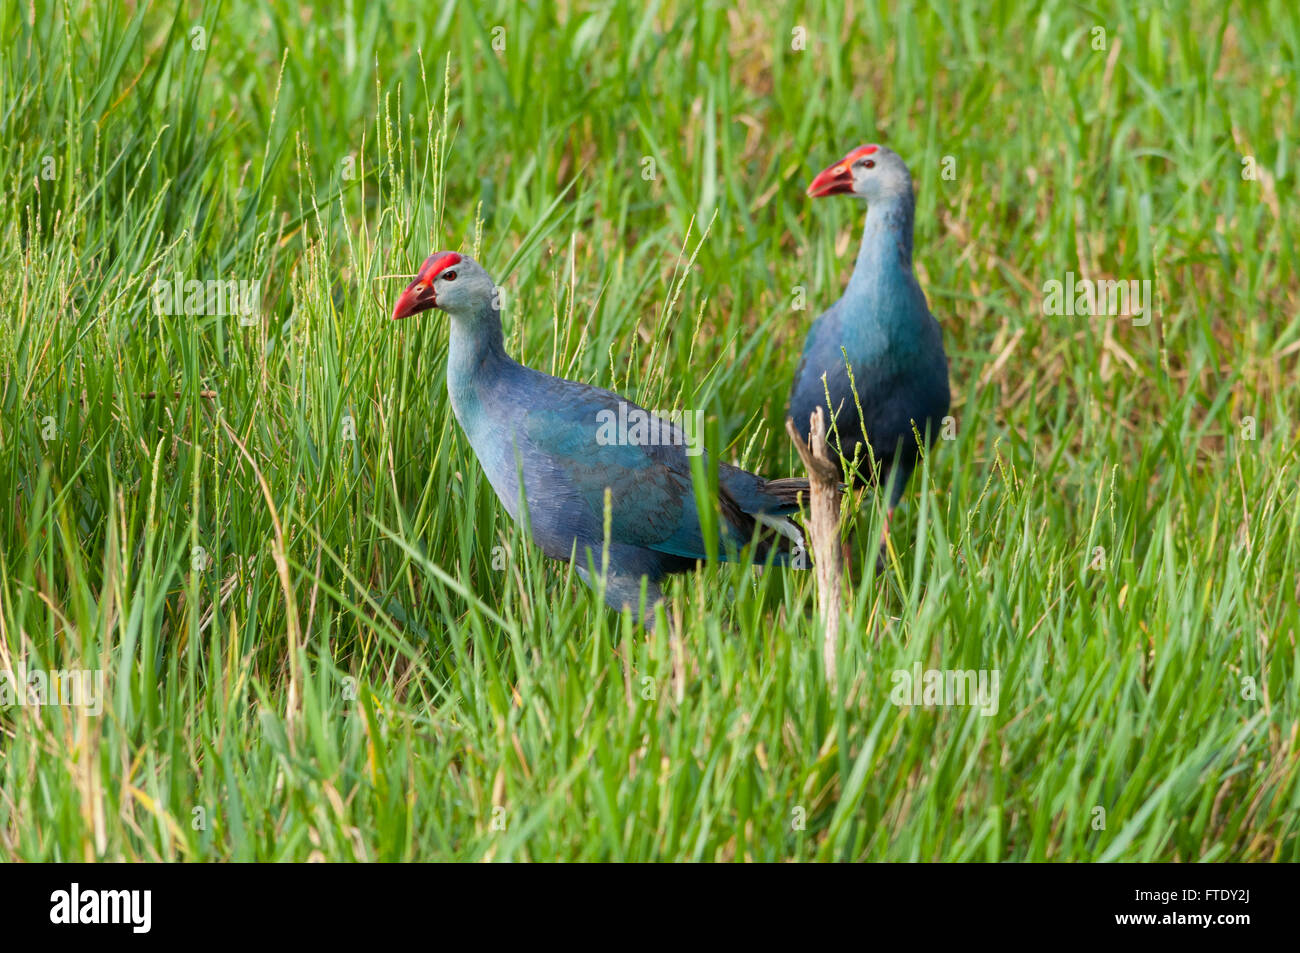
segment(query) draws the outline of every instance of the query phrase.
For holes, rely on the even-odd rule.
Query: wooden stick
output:
[[[843,599],[843,555],[839,537],[840,499],[841,493],[839,472],[826,442],[826,422],[823,408],[818,407],[810,417],[809,442],[805,444],[796,430],[792,419],[787,418],[786,429],[797,450],[809,477],[810,489],[808,533],[817,575],[818,607],[824,630],[823,659],[828,685],[835,686],[839,630]]]

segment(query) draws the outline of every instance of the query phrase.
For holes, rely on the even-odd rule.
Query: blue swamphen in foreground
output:
[[[810,415],[816,407],[828,405],[835,428],[828,441],[834,446],[838,435],[841,453],[850,462],[858,455],[857,483],[862,486],[873,480],[866,440],[880,468],[880,485],[889,487],[888,513],[896,506],[921,452],[913,428],[925,439],[934,440],[950,404],[948,368],[940,330],[914,274],[912,260],[914,204],[912,181],[908,168],[896,153],[879,145],[863,145],[817,175],[807,190],[811,197],[848,194],[867,201],[868,212],[857,262],[842,297],[812,324],[790,396],[788,410],[802,438],[807,440]]]
[[[395,304],[393,320],[437,307],[451,316],[447,382],[452,409],[501,503],[517,522],[520,518],[520,476],[533,540],[547,556],[566,561],[576,555],[575,568],[586,583],[594,585],[587,561],[601,569],[607,491],[610,517],[606,600],[611,607],[639,609],[642,578],[646,579],[646,624],[653,624],[653,606],[661,597],[660,583],[667,574],[692,570],[707,554],[694,494],[689,455],[694,452],[680,426],[653,416],[609,391],[548,375],[517,363],[505,353],[496,287],[487,272],[473,259],[456,253],[438,251],[428,258]],[[787,562],[803,538],[787,517],[797,511],[799,492],[808,493],[806,479],[769,480],[719,462],[719,557],[726,559],[726,542],[740,547],[757,538],[756,558]],[[612,419],[649,421],[651,426],[627,429],[621,437],[608,426]]]

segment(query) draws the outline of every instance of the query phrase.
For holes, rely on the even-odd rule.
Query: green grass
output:
[[[318,9],[232,0],[215,5],[5,4],[0,13],[0,668],[103,670],[103,708],[0,706],[0,859],[1293,860],[1300,858],[1300,500],[1296,141],[1300,17],[1286,0],[1223,4],[946,3],[770,4],[327,4]],[[877,579],[859,541],[837,685],[823,678],[814,575],[721,564],[676,582],[656,636],[604,608],[565,565],[546,561],[508,521],[450,413],[444,382],[445,319],[387,320],[402,279],[435,247],[475,251],[506,289],[507,349],[529,365],[618,390],[648,407],[704,408],[714,452],[775,477],[799,471],[780,418],[808,322],[839,295],[857,245],[862,210],[847,200],[807,200],[808,178],[852,146],[876,139],[901,152],[918,181],[917,267],[949,349],[957,436],[937,444],[895,522],[896,561]],[[1066,273],[1154,280],[1156,318],[1044,316],[1041,287]],[[892,705],[893,672],[914,666],[1000,672],[999,711]],[[154,314],[149,288],[173,276],[261,281],[261,319]],[[855,519],[858,540],[872,540],[881,513],[870,497]]]

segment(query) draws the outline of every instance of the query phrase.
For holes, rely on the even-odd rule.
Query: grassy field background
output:
[[[1293,3],[934,3],[276,4],[21,3],[0,6],[0,669],[102,671],[102,708],[0,704],[0,859],[1300,860],[1300,501],[1296,179],[1300,18]],[[813,574],[716,565],[672,584],[666,624],[652,637],[602,606],[565,565],[544,561],[508,521],[450,413],[445,386],[446,318],[387,319],[403,280],[436,247],[473,251],[504,287],[507,350],[532,366],[617,390],[651,408],[703,408],[714,453],[774,477],[800,472],[781,417],[808,322],[839,295],[859,243],[861,207],[802,194],[812,175],[853,146],[874,140],[900,152],[917,181],[917,269],[950,351],[956,438],[937,444],[895,521],[896,560],[880,578],[858,542],[837,683],[823,678]],[[1153,281],[1153,319],[1044,315],[1043,285],[1068,275]],[[915,667],[999,671],[998,712],[891,704],[893,673]],[[152,285],[171,278],[260,281],[258,319],[154,313]],[[854,519],[858,540],[871,540],[882,514],[870,497]]]

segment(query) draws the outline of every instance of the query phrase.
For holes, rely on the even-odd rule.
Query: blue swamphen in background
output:
[[[611,607],[638,610],[642,578],[646,579],[646,623],[653,624],[652,605],[661,598],[660,582],[667,574],[691,570],[707,553],[693,489],[689,447],[684,430],[603,389],[546,375],[516,362],[505,353],[495,283],[476,261],[458,253],[438,252],[429,257],[394,306],[394,320],[436,307],[451,316],[447,382],[452,409],[501,503],[517,522],[520,518],[520,476],[533,540],[547,556],[566,561],[576,554],[575,569],[588,585],[594,585],[587,562],[601,570],[607,490],[611,517],[605,599]],[[787,563],[802,537],[787,517],[797,511],[799,494],[808,492],[806,479],[769,480],[719,462],[719,557],[726,559],[726,542],[738,547],[758,538],[756,557]],[[651,419],[650,427],[625,436],[636,439],[609,440],[611,417]]]
[[[835,429],[829,439],[849,462],[858,454],[857,482],[863,486],[873,479],[865,439],[880,467],[880,485],[889,487],[888,514],[897,504],[921,452],[912,427],[925,439],[933,440],[949,407],[948,367],[940,330],[914,274],[912,261],[914,202],[912,178],[900,156],[880,145],[863,145],[817,175],[807,190],[811,197],[848,194],[867,201],[868,213],[856,264],[842,297],[812,324],[790,396],[788,412],[803,439],[807,440],[810,415],[816,407],[828,405]]]

